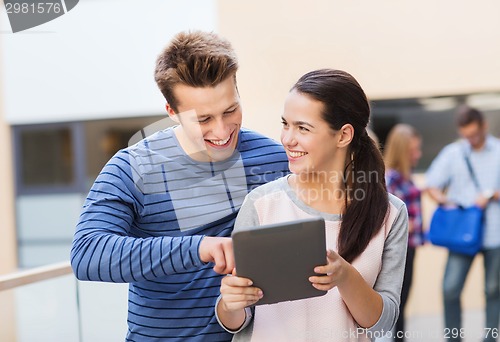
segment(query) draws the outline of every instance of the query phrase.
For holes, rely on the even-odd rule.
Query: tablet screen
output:
[[[317,275],[314,271],[314,267],[326,264],[327,260],[326,256],[325,225],[324,219],[316,217],[312,218],[255,227],[250,227],[235,231],[232,235],[237,275],[251,279],[255,286],[262,289],[264,296],[256,305],[276,303],[324,295],[326,292],[314,288],[308,278],[313,275]]]

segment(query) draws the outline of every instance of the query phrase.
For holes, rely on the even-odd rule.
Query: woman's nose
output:
[[[281,140],[282,144],[285,146],[293,146],[296,142],[294,134],[292,129],[288,128],[289,129],[282,129]]]

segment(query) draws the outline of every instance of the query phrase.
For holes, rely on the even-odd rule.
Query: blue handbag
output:
[[[469,255],[474,255],[481,250],[482,243],[483,221],[483,215],[484,211],[480,208],[475,206],[465,208],[460,206],[456,207],[438,207],[433,215],[428,234],[428,239],[434,245],[446,247],[452,252]]]
[[[484,210],[476,206],[466,207],[459,206],[447,207],[440,206],[435,211],[432,218],[428,234],[428,240],[434,245],[446,247],[453,252],[472,256],[481,250],[484,220]],[[474,171],[469,158],[465,152],[464,159],[471,178],[478,192],[481,192],[481,188]]]

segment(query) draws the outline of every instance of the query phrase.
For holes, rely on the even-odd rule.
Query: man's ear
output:
[[[173,109],[169,104],[168,101],[165,106],[167,112],[169,116],[174,122],[179,123],[179,120],[177,115]]]
[[[344,124],[338,132],[338,136],[337,145],[338,148],[342,148],[346,147],[350,144],[353,139],[354,135],[354,129],[352,125],[350,124]]]

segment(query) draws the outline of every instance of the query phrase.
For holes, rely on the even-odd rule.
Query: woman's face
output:
[[[331,177],[336,175],[331,174],[335,169],[335,156],[337,149],[335,146],[334,139],[336,132],[331,129],[322,117],[322,113],[324,106],[322,102],[313,99],[308,96],[293,90],[287,96],[284,107],[284,113],[282,117],[283,125],[281,135],[281,141],[286,151],[288,158],[290,171],[296,174],[305,174],[321,172],[325,172],[326,176]]]
[[[409,149],[410,163],[413,168],[416,167],[422,155],[421,146],[421,138],[417,137],[411,137],[410,140],[409,145]]]

